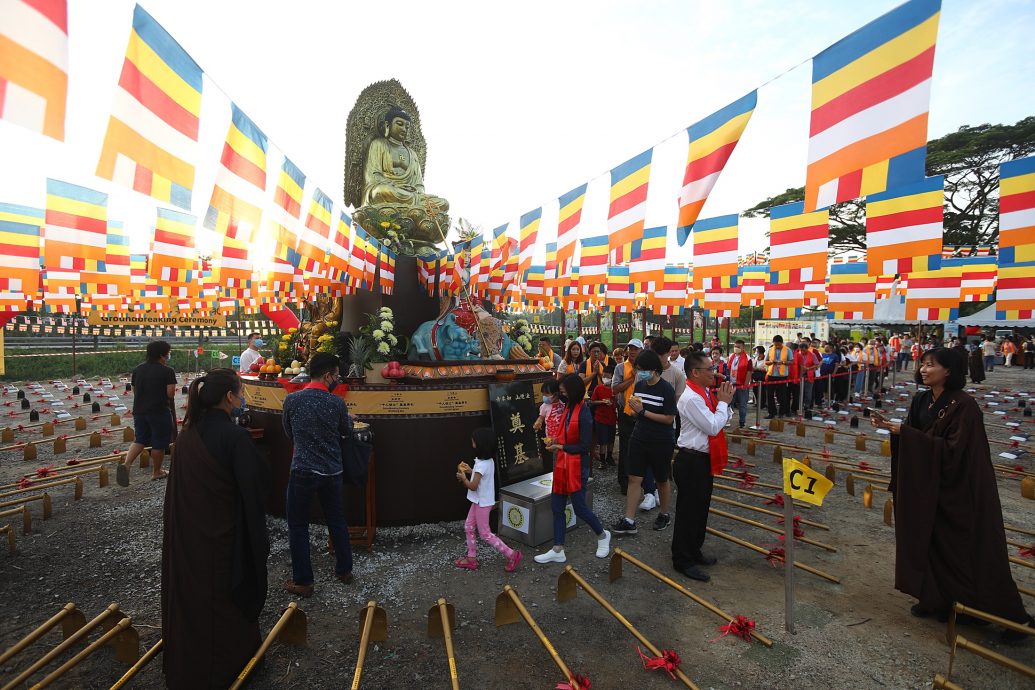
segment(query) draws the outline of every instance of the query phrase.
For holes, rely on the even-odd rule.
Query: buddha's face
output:
[[[401,117],[396,117],[390,122],[388,137],[396,141],[403,142],[407,140],[409,131],[410,123],[405,119]]]

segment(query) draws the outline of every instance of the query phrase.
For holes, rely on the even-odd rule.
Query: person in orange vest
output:
[[[895,363],[895,371],[901,371],[901,366],[899,358],[899,352],[901,352],[902,346],[902,339],[896,334],[890,337],[888,341],[890,360]]]
[[[616,367],[613,376],[611,386],[615,396],[615,405],[618,413],[617,430],[619,442],[618,473],[617,479],[623,495],[626,493],[628,478],[627,463],[629,452],[629,444],[636,417],[628,402],[632,394],[636,379],[634,364],[636,358],[644,348],[644,344],[642,340],[634,338],[629,341],[626,347],[626,356],[624,362]]]
[[[790,376],[790,367],[793,359],[793,355],[790,349],[784,345],[782,336],[774,335],[772,342],[772,346],[768,351],[766,357],[767,372],[766,376],[767,400],[767,409],[769,413],[765,419],[771,419],[777,416],[786,417],[789,413],[788,387],[787,383]]]
[[[1017,351],[1016,345],[1011,338],[1007,337],[1004,339],[1002,348],[1005,360],[1004,364],[1007,368],[1012,366],[1012,360],[1014,355]]]
[[[918,364],[922,351],[919,341],[913,343],[911,350],[911,355],[913,363],[915,369],[919,366]]]
[[[744,428],[746,424],[749,388],[751,384],[752,362],[745,350],[745,344],[743,340],[735,340],[734,349],[728,360],[727,365],[730,380],[736,387],[731,405],[739,411],[739,428]]]
[[[790,374],[788,384],[789,407],[791,415],[797,415],[800,409],[801,399],[801,377],[804,371],[804,346],[802,341],[798,343],[791,343],[787,346],[792,350],[792,358],[790,368]]]

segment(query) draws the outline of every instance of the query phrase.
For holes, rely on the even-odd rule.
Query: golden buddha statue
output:
[[[421,162],[416,153],[406,145],[412,120],[410,115],[400,107],[393,106],[384,117],[384,135],[371,141],[368,151],[364,171],[363,205],[397,204],[427,208],[432,212],[444,212],[448,210],[448,201],[442,198],[426,194],[423,183]]]

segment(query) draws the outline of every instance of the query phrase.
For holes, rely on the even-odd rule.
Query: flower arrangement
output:
[[[529,323],[525,318],[519,318],[511,322],[510,327],[510,337],[516,343],[526,352],[532,352],[532,344],[531,331]]]
[[[276,342],[272,343],[273,347],[273,359],[283,367],[288,367],[292,361],[300,357],[299,341],[300,337],[298,328],[292,327],[277,338]]]
[[[386,362],[394,359],[393,355],[399,353],[399,337],[395,334],[394,315],[393,311],[387,307],[383,307],[376,312],[368,315],[368,324],[360,328],[360,332],[371,339],[373,349],[372,362]]]

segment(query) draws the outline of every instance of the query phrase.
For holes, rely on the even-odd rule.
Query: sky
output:
[[[677,247],[674,230],[687,147],[685,128],[759,86],[757,111],[704,208],[701,218],[741,212],[768,197],[805,182],[812,56],[900,3],[895,0],[723,0],[459,2],[354,3],[307,0],[142,0],[141,4],[182,45],[206,73],[201,142],[192,212],[203,218],[228,123],[230,98],[271,138],[270,172],[275,172],[284,153],[308,176],[307,193],[314,185],[341,202],[346,118],[362,88],[376,81],[396,77],[416,101],[429,151],[424,173],[427,192],[449,199],[452,218],[463,217],[486,231],[516,219],[520,214],[544,206],[540,243],[555,239],[558,195],[590,181],[580,236],[605,232],[609,169],[654,146],[646,226],[669,226],[669,262],[692,261],[691,246]],[[110,192],[110,217],[126,221],[134,253],[145,251],[156,202],[93,176],[129,34],[133,0],[70,0],[70,82],[66,142],[57,142],[0,121],[0,201],[43,207],[46,176]],[[1035,112],[1035,4],[1028,0],[943,0],[933,82],[929,135],[932,139],[966,124],[1012,123]],[[768,220],[741,219],[740,253],[764,249]],[[256,252],[267,252],[268,242],[258,242]],[[212,241],[199,231],[199,247]]]

